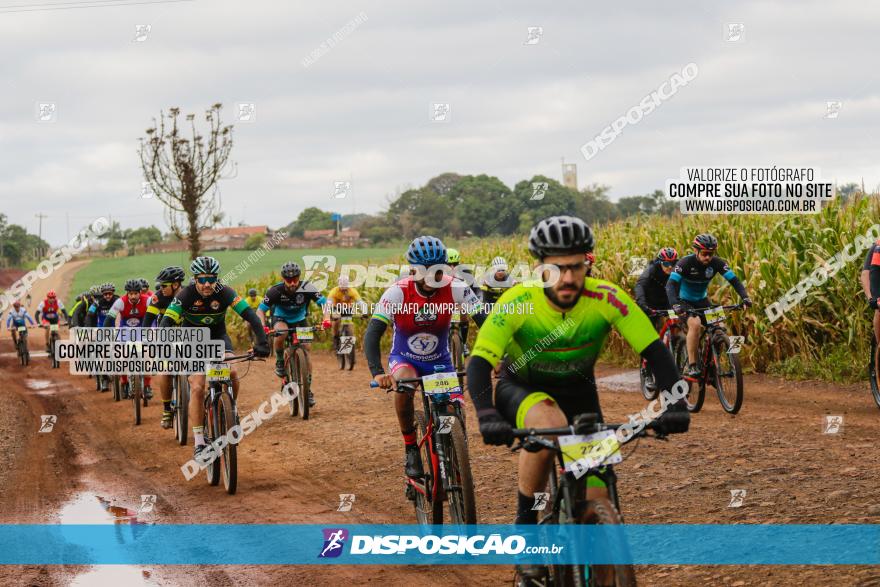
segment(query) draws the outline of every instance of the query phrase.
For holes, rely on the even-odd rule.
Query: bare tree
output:
[[[167,114],[161,111],[159,121],[153,120],[153,127],[145,130],[147,137],[140,139],[139,153],[144,176],[156,198],[165,205],[167,220],[172,232],[179,238],[188,240],[191,259],[200,253],[200,231],[215,225],[222,217],[215,187],[219,179],[228,177],[223,175],[230,163],[229,158],[233,143],[231,125],[222,126],[220,120],[221,103],[216,103],[204,113],[210,129],[207,141],[197,130],[194,122],[195,114],[185,115],[192,129],[192,139],[183,138],[178,126],[179,108],[171,108]]]

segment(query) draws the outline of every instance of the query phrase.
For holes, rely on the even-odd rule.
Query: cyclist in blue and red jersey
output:
[[[387,289],[380,298],[364,337],[365,356],[372,375],[382,389],[396,387],[397,380],[434,374],[438,365],[446,372],[454,370],[448,344],[450,326],[454,304],[460,305],[461,313],[471,315],[479,327],[485,319],[481,303],[472,290],[464,281],[453,277],[447,264],[447,251],[441,240],[431,236],[421,236],[412,241],[407,252],[407,261],[417,274],[403,278]],[[405,469],[407,476],[418,477],[423,474],[417,446],[414,416],[413,398],[411,394],[395,394],[395,407],[405,447]],[[391,374],[385,373],[380,356],[380,340],[389,324],[393,329],[393,341],[388,363]],[[459,393],[455,401],[463,401]]]
[[[106,315],[104,322],[104,327],[119,327],[136,328],[143,327],[150,297],[142,292],[142,280],[130,279],[124,285],[126,295],[116,299]],[[151,381],[150,376],[144,376],[144,395],[148,400],[152,398]],[[128,381],[128,375],[121,375],[121,381],[124,386]]]

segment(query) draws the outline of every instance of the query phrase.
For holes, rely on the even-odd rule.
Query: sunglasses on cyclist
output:
[[[286,283],[294,283],[298,281],[299,279],[298,275],[297,277],[289,277],[291,278],[284,277],[283,280]]]
[[[218,276],[201,276],[196,278],[196,281],[200,284],[212,284],[218,281]]]
[[[104,297],[111,297],[115,294],[112,292],[105,292],[101,295]]]
[[[698,251],[698,255],[702,257],[706,257],[710,258],[715,256],[716,252],[717,251],[711,250],[700,250],[702,251]]]
[[[586,270],[586,263],[582,261],[580,262],[563,265],[548,263],[543,264],[549,267],[556,267],[560,272],[561,275],[570,270],[573,272],[584,271]]]
[[[160,287],[164,288],[173,286],[173,282],[162,282],[161,284],[160,282]]]
[[[663,261],[661,263],[663,267],[673,267],[675,264],[675,262],[671,262]]]

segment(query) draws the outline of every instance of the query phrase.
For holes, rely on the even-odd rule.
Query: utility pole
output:
[[[39,220],[38,236],[40,240],[39,251],[40,257],[46,253],[42,249],[42,222],[43,218],[47,218],[49,217],[41,213],[35,215]]]

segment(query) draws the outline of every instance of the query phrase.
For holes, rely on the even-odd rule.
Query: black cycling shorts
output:
[[[574,416],[584,413],[595,413],[599,415],[599,422],[603,421],[596,389],[549,388],[545,386],[527,386],[516,380],[509,378],[500,378],[495,388],[495,406],[509,424],[515,427],[524,427],[524,419],[527,412],[535,405],[544,401],[551,401],[558,405],[565,415],[569,423],[573,423]]]
[[[711,307],[711,303],[708,298],[704,298],[697,301],[691,301],[680,299],[679,303],[685,311],[692,309],[706,309]],[[706,326],[705,314],[701,314],[698,315],[703,325]],[[680,317],[683,319],[681,320],[685,325],[688,317],[686,314]]]

